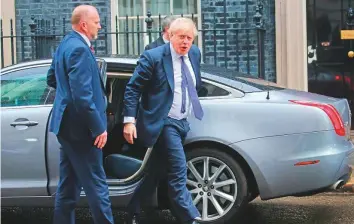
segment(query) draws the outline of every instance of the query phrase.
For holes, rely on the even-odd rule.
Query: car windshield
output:
[[[212,65],[207,65],[203,64],[201,67],[201,70],[203,78],[210,79],[228,86],[236,88],[245,92],[258,92],[272,90],[281,90],[285,88],[275,83],[266,81],[267,80],[260,79],[254,76],[242,73],[229,69],[224,68],[216,67]]]

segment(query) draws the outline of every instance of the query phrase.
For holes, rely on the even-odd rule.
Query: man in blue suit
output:
[[[130,223],[139,223],[140,202],[153,194],[162,171],[167,170],[169,197],[171,201],[173,211],[179,220],[184,223],[196,223],[200,218],[200,214],[193,203],[190,193],[186,187],[187,173],[187,166],[183,146],[183,142],[190,128],[187,118],[191,111],[196,118],[201,120],[203,116],[203,111],[197,95],[197,90],[201,85],[200,65],[201,57],[199,49],[193,45],[193,40],[197,34],[197,30],[192,20],[187,18],[178,18],[172,22],[169,30],[170,34],[170,43],[161,46],[144,52],[132,77],[127,85],[124,100],[124,136],[128,143],[150,147],[154,146],[152,153],[148,172],[141,184],[136,190],[128,207],[130,214]]]
[[[64,37],[55,53],[51,67],[48,72],[47,81],[48,85],[56,89],[56,95],[50,125],[50,131],[55,133],[61,146],[60,155],[60,178],[56,195],[54,215],[54,223],[61,224],[75,223],[75,216],[74,211],[76,203],[80,197],[81,187],[85,191],[95,224],[114,224],[113,219],[106,176],[103,167],[102,149],[106,143],[107,139],[106,101],[104,87],[96,60],[90,49],[90,40],[96,39],[100,28],[100,19],[96,8],[86,5],[81,5],[74,9],[71,20],[73,31]]]

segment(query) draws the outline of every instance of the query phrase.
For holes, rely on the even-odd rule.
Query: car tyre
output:
[[[248,192],[247,180],[242,168],[237,160],[229,154],[220,150],[216,148],[195,148],[186,152],[186,157],[188,170],[187,177],[187,185],[192,195],[194,202],[197,206],[200,210],[200,201],[196,204],[196,197],[199,195],[195,193],[199,189],[194,186],[191,187],[190,181],[196,181],[190,167],[192,163],[195,169],[200,160],[209,161],[209,167],[212,167],[214,162],[215,167],[217,167],[217,163],[220,163],[220,167],[225,165],[225,174],[223,173],[219,176],[229,176],[231,180],[234,177],[236,182],[233,185],[225,186],[230,188],[235,187],[237,192],[234,196],[235,200],[229,204],[230,205],[225,207],[224,214],[217,216],[221,213],[211,214],[215,217],[204,218],[201,210],[202,219],[202,223],[215,223],[215,224],[227,222],[236,218],[240,212],[248,202],[247,192]],[[208,199],[209,205],[215,203],[215,199],[219,196],[212,193],[212,200]],[[219,191],[220,187],[216,186],[215,185],[214,189]],[[209,170],[211,178],[214,173]],[[199,172],[200,175],[203,179],[203,172]],[[221,189],[225,189],[222,186]],[[204,203],[204,197],[202,200]]]

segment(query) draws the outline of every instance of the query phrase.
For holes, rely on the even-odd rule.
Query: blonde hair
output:
[[[173,33],[179,30],[184,30],[192,28],[193,30],[194,36],[196,36],[198,35],[198,31],[195,24],[192,19],[184,17],[180,17],[182,18],[177,18],[173,21],[172,22],[169,29],[169,34],[171,37]]]

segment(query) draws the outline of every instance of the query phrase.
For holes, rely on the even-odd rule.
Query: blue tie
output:
[[[204,114],[197,94],[196,88],[194,87],[194,83],[192,77],[188,68],[184,61],[184,56],[181,56],[181,64],[182,84],[182,103],[181,112],[185,114],[186,108],[186,90],[188,87],[188,94],[193,108],[194,114],[197,119],[202,120]]]

